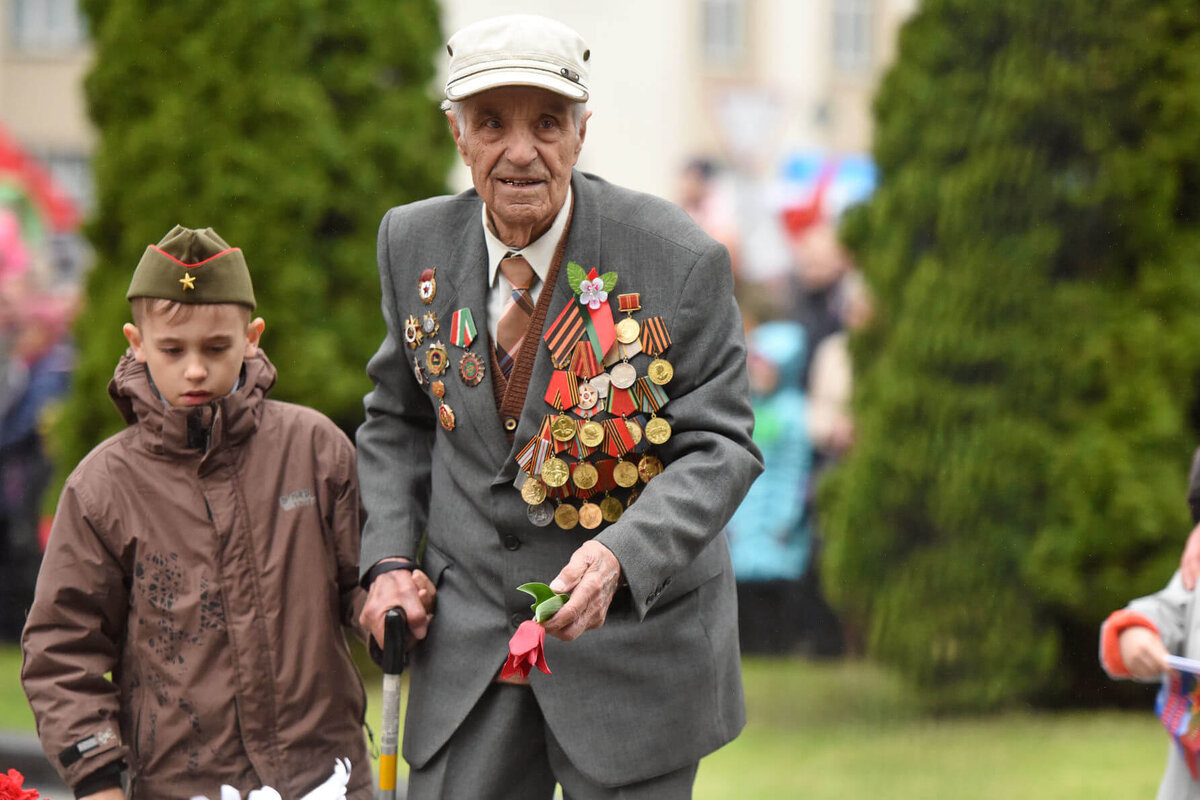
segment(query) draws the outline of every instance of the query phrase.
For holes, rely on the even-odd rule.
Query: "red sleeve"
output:
[[[1131,678],[1132,676],[1122,659],[1118,640],[1121,633],[1131,627],[1145,627],[1151,629],[1156,634],[1160,633],[1156,625],[1144,615],[1127,609],[1122,609],[1111,614],[1102,625],[1100,655],[1103,668],[1112,678]]]

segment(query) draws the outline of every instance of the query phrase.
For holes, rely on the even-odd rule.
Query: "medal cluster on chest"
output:
[[[456,420],[453,410],[445,401],[446,388],[442,377],[451,367],[451,355],[445,344],[436,338],[442,333],[437,314],[428,310],[419,316],[411,315],[405,320],[403,334],[406,347],[417,352],[413,356],[414,375],[420,385],[430,385],[431,392],[438,401],[438,422],[449,432],[455,428]],[[453,312],[450,319],[448,337],[451,344],[462,351],[458,358],[457,374],[465,386],[474,387],[481,383],[485,375],[486,362],[484,357],[469,348],[478,336],[471,309],[464,307]],[[426,269],[418,280],[418,295],[426,306],[431,304],[436,294],[436,278],[434,269]],[[424,342],[425,351],[419,351]]]
[[[609,293],[616,281],[616,273],[581,275],[582,271],[572,263],[569,276],[578,297],[547,326],[543,335],[554,369],[543,397],[548,407],[537,432],[515,455],[521,471],[518,481],[530,521],[541,527],[553,522],[566,531],[579,526],[589,530],[617,521],[646,485],[665,468],[656,448],[671,439],[671,424],[660,414],[669,399],[665,387],[673,379],[673,368],[663,355],[672,341],[661,317],[637,317],[642,310],[639,292],[616,295],[619,320],[615,320]],[[643,352],[652,358],[642,375],[632,359]]]

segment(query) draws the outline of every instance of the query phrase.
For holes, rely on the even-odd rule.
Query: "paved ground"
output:
[[[32,735],[7,732],[0,732],[0,772],[5,772],[9,769],[16,769],[25,777],[24,789],[36,789],[43,800],[73,800],[74,795],[60,780],[55,771],[46,759],[36,738]]]

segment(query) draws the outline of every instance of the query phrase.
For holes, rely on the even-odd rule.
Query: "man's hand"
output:
[[[568,602],[543,624],[546,632],[564,641],[573,640],[586,631],[600,627],[603,623],[619,582],[621,569],[618,559],[606,546],[594,540],[587,540],[572,556],[569,562],[551,582],[549,587],[556,593],[569,592],[571,596]]]
[[[415,642],[425,638],[431,618],[436,597],[436,589],[426,574],[418,569],[409,570],[397,569],[379,575],[370,586],[367,599],[360,616],[360,623],[374,638],[381,647],[384,639],[384,618],[387,611],[396,607],[403,608],[407,616],[408,626]]]
[[[1197,580],[1200,575],[1200,523],[1190,532],[1181,560],[1181,576],[1185,588],[1190,591],[1196,586]]]
[[[1167,652],[1158,634],[1150,629],[1139,625],[1125,629],[1119,636],[1118,641],[1122,660],[1133,677],[1144,680],[1151,680],[1157,678],[1167,670],[1165,659]]]

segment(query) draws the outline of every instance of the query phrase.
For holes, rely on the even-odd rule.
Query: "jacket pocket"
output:
[[[435,586],[439,585],[444,572],[453,567],[453,562],[440,550],[427,542],[421,562],[421,568]]]

